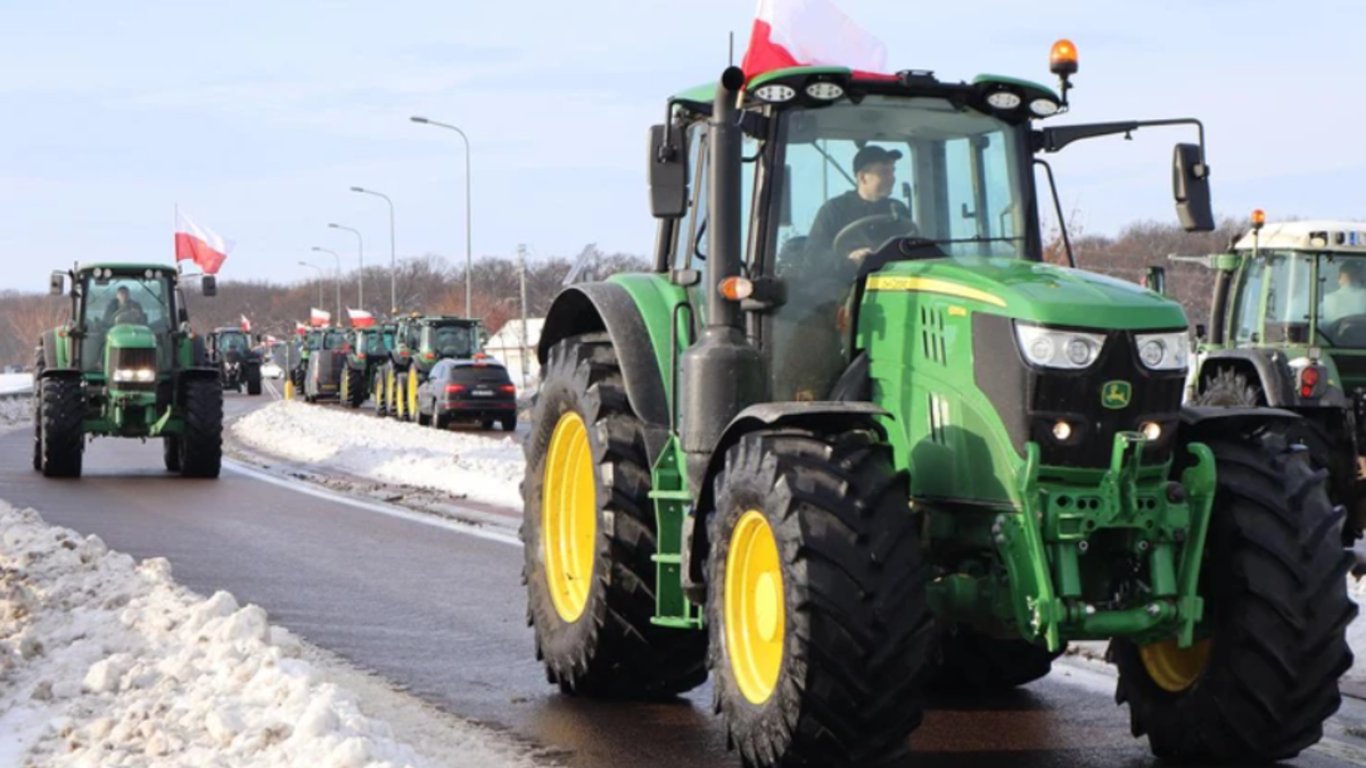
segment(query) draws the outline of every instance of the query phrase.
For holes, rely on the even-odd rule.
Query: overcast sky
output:
[[[511,255],[520,241],[538,255],[572,255],[590,241],[608,250],[647,253],[653,240],[644,183],[645,134],[671,92],[716,77],[726,62],[727,32],[747,38],[754,0],[557,0],[404,2],[0,0],[0,288],[44,290],[47,271],[77,259],[168,260],[171,255],[174,204],[236,243],[222,276],[294,281],[313,273],[297,264],[317,244],[355,259],[355,236],[326,228],[332,220],[363,230],[368,261],[389,259],[387,209],[381,200],[348,192],[356,184],[387,192],[397,203],[399,258],[431,252],[464,259],[463,149],[456,134],[407,121],[416,113],[460,125],[473,140],[474,255]],[[1355,0],[1171,0],[1058,2],[841,0],[844,9],[885,41],[893,69],[925,68],[954,81],[990,71],[1051,83],[1046,56],[1053,39],[1068,35],[1079,47],[1081,64],[1068,122],[1198,115],[1206,123],[1216,211],[1234,216],[1260,206],[1277,215],[1366,218],[1366,92],[1366,4]],[[1077,210],[1085,232],[1111,233],[1135,218],[1175,221],[1170,199],[1170,144],[1191,138],[1178,131],[1148,130],[1128,142],[1118,138],[1080,144],[1053,158],[1066,208]]]

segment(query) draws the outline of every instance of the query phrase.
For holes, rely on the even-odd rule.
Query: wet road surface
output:
[[[669,704],[625,704],[574,699],[555,694],[534,657],[520,580],[521,551],[513,531],[476,531],[420,513],[408,513],[267,477],[243,465],[229,463],[219,481],[185,480],[162,472],[159,444],[100,439],[87,449],[84,478],[76,481],[44,480],[29,468],[30,434],[22,429],[0,434],[0,499],[39,509],[48,521],[100,536],[112,547],[139,557],[168,557],[178,581],[203,594],[222,588],[268,609],[274,621],[456,715],[484,722],[543,748],[575,768],[738,766],[711,711],[709,686]],[[914,766],[1111,767],[1157,766],[1144,741],[1129,737],[1127,710],[1113,704],[1113,681],[1102,672],[1060,663],[1051,676],[1019,691],[984,699],[937,699],[913,738]],[[1289,764],[1306,768],[1366,764],[1366,743],[1341,734],[1345,722],[1366,722],[1366,708],[1351,700],[1331,739]],[[251,398],[228,394],[225,407],[230,418],[272,401],[269,395]]]

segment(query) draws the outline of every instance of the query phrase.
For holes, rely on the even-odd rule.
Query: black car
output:
[[[484,429],[491,429],[496,422],[506,431],[514,431],[517,421],[516,390],[504,366],[492,358],[477,354],[473,359],[444,359],[437,362],[419,388],[419,421],[443,430],[451,421],[478,421]]]

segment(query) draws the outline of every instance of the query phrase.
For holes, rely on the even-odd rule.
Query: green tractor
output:
[[[481,325],[478,320],[463,317],[434,315],[430,316],[413,316],[400,321],[395,332],[396,347],[392,350],[385,374],[385,386],[388,415],[403,420],[427,424],[427,416],[419,406],[419,385],[440,359],[470,359],[480,350],[483,338]]]
[[[387,357],[393,341],[393,326],[372,326],[352,329],[347,333],[348,344],[345,370],[342,375],[340,397],[341,402],[353,409],[358,409],[371,395],[370,389],[380,367]]]
[[[1199,405],[1228,407],[1268,406],[1301,414],[1293,439],[1306,445],[1314,466],[1330,470],[1329,499],[1348,510],[1343,543],[1350,545],[1366,528],[1366,482],[1363,478],[1366,419],[1366,224],[1342,221],[1304,221],[1264,224],[1264,213],[1255,212],[1252,229],[1225,253],[1197,259],[1216,271],[1209,326],[1202,330],[1188,381],[1188,398]]]
[[[192,332],[180,276],[174,266],[98,263],[52,273],[50,287],[52,295],[71,295],[71,320],[41,336],[36,351],[36,370],[33,467],[47,477],[80,477],[86,436],[162,438],[165,468],[187,477],[216,478],[220,474],[223,398],[218,369],[208,360],[202,339]],[[215,277],[201,277],[203,295],[216,295]]]
[[[206,348],[210,363],[219,368],[221,385],[225,391],[229,389],[238,392],[246,391],[248,395],[257,396],[262,393],[262,380],[261,369],[263,362],[262,351],[253,347],[253,341],[249,333],[237,327],[217,328],[206,336]]]
[[[954,84],[917,70],[879,79],[836,68],[787,68],[748,80],[733,67],[716,83],[677,94],[650,136],[650,192],[658,233],[654,271],[568,286],[551,305],[538,351],[543,368],[526,447],[523,574],[538,658],[564,694],[653,698],[685,692],[712,676],[715,709],[746,766],[891,764],[921,720],[924,685],[1003,689],[1041,677],[1069,641],[1107,640],[1133,728],[1161,757],[1245,763],[1288,758],[1316,742],[1340,701],[1337,679],[1352,663],[1344,629],[1355,613],[1343,577],[1348,564],[1321,478],[1283,436],[1297,417],[1269,410],[1182,409],[1188,324],[1180,305],[1131,284],[1043,262],[1034,170],[1043,154],[1079,140],[1192,119],[1037,127],[1067,105],[1051,88],[997,75]],[[1213,228],[1203,144],[1177,144],[1173,170],[1178,212],[1188,230]],[[1057,57],[1065,98],[1075,59]]]

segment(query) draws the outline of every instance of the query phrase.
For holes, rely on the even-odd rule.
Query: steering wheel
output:
[[[146,315],[140,310],[134,307],[130,307],[118,311],[113,318],[113,324],[118,325],[123,324],[142,325],[146,325]]]
[[[833,251],[841,257],[846,257],[851,253],[862,248],[877,248],[893,238],[918,236],[919,230],[911,219],[902,215],[889,213],[865,216],[846,225],[837,233],[833,241]]]
[[[1355,314],[1342,317],[1334,321],[1332,331],[1323,332],[1332,339],[1334,344],[1344,344],[1352,346],[1361,346],[1366,345],[1366,314]]]

